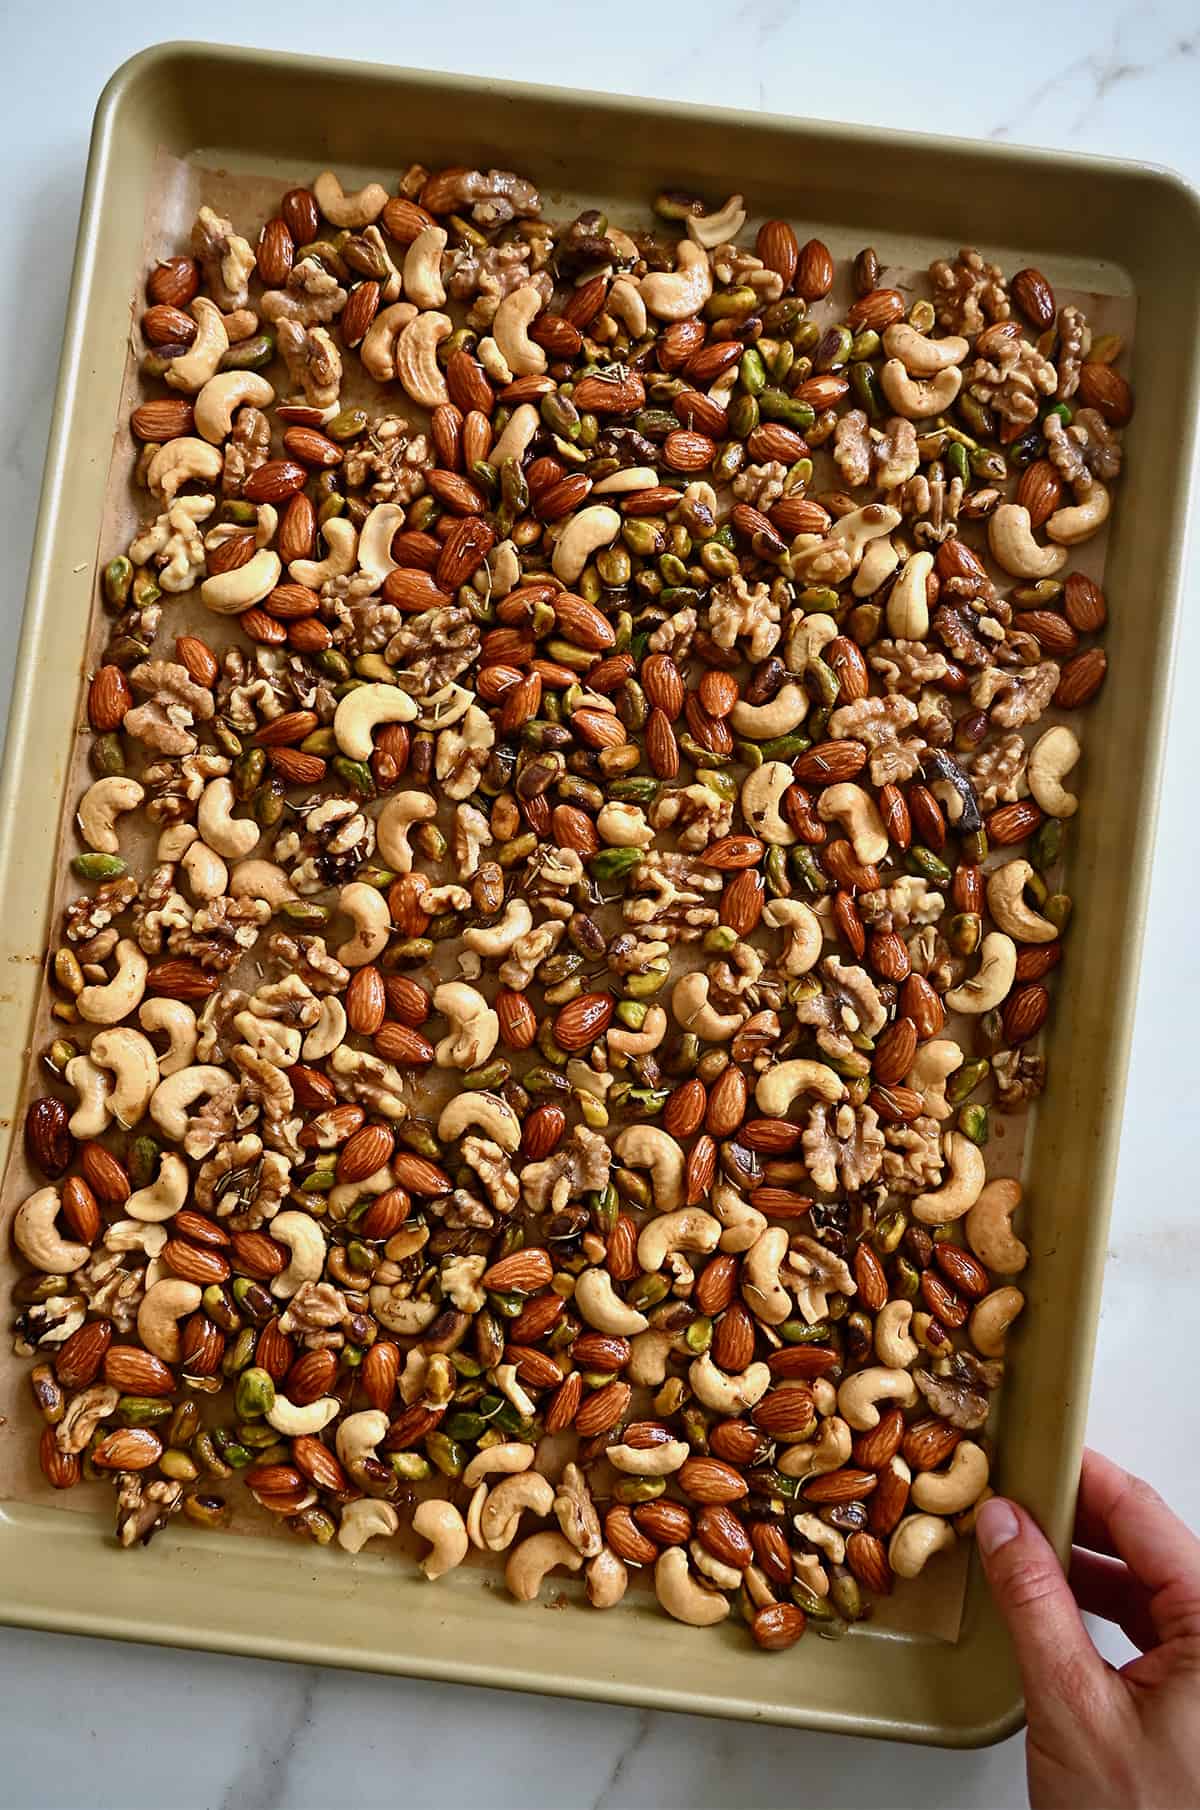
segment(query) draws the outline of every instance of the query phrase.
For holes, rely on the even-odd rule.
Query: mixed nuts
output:
[[[1064,718],[1104,683],[1104,594],[1070,559],[1105,523],[1133,402],[1119,354],[1035,269],[1005,276],[973,249],[931,266],[928,299],[895,285],[870,247],[844,263],[774,219],[747,245],[741,196],[713,212],[688,195],[660,195],[653,232],[625,230],[596,212],[551,224],[530,181],[510,172],[414,168],[348,195],[331,172],[285,194],[254,245],[211,208],[146,281],[144,395],[129,419],[148,519],[99,577],[112,632],[86,687],[92,780],[77,805],[81,848],[49,976],[55,1025],[24,1131],[38,1185],[15,1211],[17,1340],[43,1420],[41,1470],[56,1489],[109,1474],[122,1544],[146,1540],[174,1514],[222,1526],[235,1482],[295,1533],[353,1551],[411,1521],[436,1579],[478,1551],[504,1555],[511,1594],[532,1601],[550,1571],[583,1572],[591,1603],[611,1608],[644,1566],[668,1614],[704,1626],[739,1608],[764,1651],[842,1631],[971,1527],[992,1463],[987,1426],[1028,1251],[1012,1229],[1021,1185],[987,1173],[990,1115],[1020,1111],[1043,1087],[1042,1032],[1071,911],[1058,879],[1079,741]]]

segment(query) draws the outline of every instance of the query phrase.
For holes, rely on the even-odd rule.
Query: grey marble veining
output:
[[[690,1718],[13,1631],[0,1631],[1,1810],[308,1810],[348,1801],[365,1810],[397,1803],[451,1810],[642,1810],[642,1806],[752,1810],[796,1803],[993,1810],[1025,1802],[1021,1740],[972,1756],[884,1746]],[[1016,0],[996,14],[944,15],[936,25],[902,8],[823,9],[776,0],[657,8],[611,0],[601,14],[530,0],[519,32],[501,33],[491,4],[462,0],[449,31],[446,9],[295,0],[285,15],[261,0],[245,0],[182,26],[229,40],[440,67],[456,62],[489,74],[1055,145],[1170,164],[1200,182],[1200,126],[1194,102],[1200,37],[1194,5],[1064,7]],[[1170,827],[1193,814],[1200,717],[1176,703],[1162,806],[1164,833],[1153,893],[1091,1414],[1091,1440],[1146,1474],[1200,1524],[1200,1476],[1177,1456],[1153,1383],[1172,1364],[1189,1364],[1200,1264],[1186,1184],[1200,1158],[1195,1109],[1200,1063],[1176,1035],[1200,1010],[1189,852]],[[46,437],[91,110],[111,68],[153,37],[142,8],[17,0],[6,11],[6,105],[0,120],[9,238],[22,254],[1,289],[0,610],[7,645],[16,635]],[[1194,611],[1183,624],[1180,696],[1200,660],[1200,628]]]

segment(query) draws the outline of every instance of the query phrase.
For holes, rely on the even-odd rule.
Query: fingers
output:
[[[1010,1632],[1022,1676],[1030,1727],[1043,1741],[1054,1733],[1069,1737],[1088,1716],[1093,1704],[1098,1715],[1107,1687],[1107,1671],[1088,1636],[1077,1605],[1052,1547],[1026,1512],[1001,1497],[985,1502],[977,1517],[976,1536],[993,1596]]]
[[[1068,1574],[1069,1584],[1080,1609],[1119,1626],[1130,1641],[1144,1653],[1158,1646],[1159,1637],[1151,1615],[1148,1594],[1125,1565],[1114,1559],[1075,1546],[1072,1554]]]
[[[1172,1583],[1187,1585],[1193,1595],[1200,1596],[1200,1542],[1148,1485],[1094,1451],[1084,1451],[1076,1524],[1076,1542],[1096,1552],[1112,1554],[1122,1559],[1151,1594]]]

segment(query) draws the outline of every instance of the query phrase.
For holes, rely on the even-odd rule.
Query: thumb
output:
[[[1010,1634],[1021,1672],[1031,1732],[1078,1732],[1079,1724],[1087,1725],[1089,1706],[1099,1707],[1107,1686],[1105,1667],[1091,1641],[1054,1550],[1029,1515],[1007,1499],[990,1497],[977,1514],[976,1537],[991,1591]]]

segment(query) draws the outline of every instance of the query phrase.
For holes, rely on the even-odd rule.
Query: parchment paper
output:
[[[252,244],[288,185],[310,181],[315,171],[296,170],[284,177],[229,169],[204,169],[160,151],[148,195],[142,263],[130,276],[130,333],[103,518],[97,535],[96,570],[125,547],[154,505],[131,481],[138,450],[127,426],[130,412],[146,391],[139,370],[141,343],[135,326],[142,309],[144,276],[158,258],[187,250],[191,224],[202,201],[229,217]],[[97,1539],[112,1539],[112,1492],[103,1482],[56,1493],[43,1481],[36,1458],[42,1422],[28,1392],[32,1360],[16,1357],[8,1347],[0,1353],[0,1502],[35,1503],[98,1517]],[[962,1540],[915,1581],[900,1584],[892,1598],[876,1600],[870,1629],[953,1642],[959,1638],[972,1545]],[[62,904],[80,890],[66,866],[71,856],[82,849],[72,820],[76,803],[92,777],[87,766],[88,731],[81,706],[81,730],[61,824],[54,921],[58,926]],[[232,618],[217,620],[199,604],[199,590],[163,599],[165,607],[156,650],[169,657],[174,636],[192,629],[219,647],[234,639]],[[1028,1128],[1025,1117],[993,1114],[986,1155],[989,1177],[1021,1175]],[[1136,305],[1133,299],[1057,288],[1057,300],[1082,305],[1096,334],[1114,332],[1132,341]],[[342,400],[420,417],[398,388],[386,394],[363,375],[357,356],[346,357]],[[215,1485],[235,1507],[234,1528],[254,1538],[289,1538],[235,1480]],[[17,1139],[4,1180],[0,1208],[5,1224],[20,1201],[44,1179],[29,1168]],[[54,997],[47,988],[36,1028],[20,1110],[46,1086],[36,1057],[60,1029],[48,1013]],[[833,295],[810,312],[821,324],[841,317],[849,299],[847,265],[857,245],[833,243],[841,275]],[[1071,568],[1102,582],[1107,530],[1072,555]],[[446,1083],[435,1072],[411,1084],[413,1111],[435,1115]],[[925,272],[887,266],[883,281],[915,294],[929,294]],[[108,618],[97,600],[88,652],[89,672],[108,640]],[[425,1548],[407,1525],[386,1547],[384,1562]],[[553,1477],[564,1461],[562,1442],[547,1442],[538,1464]],[[547,212],[557,218],[571,218],[583,198],[547,197]],[[123,829],[122,844],[135,874],[147,871],[135,835]],[[0,1283],[6,1291],[19,1269],[6,1240],[0,1255]],[[815,476],[812,488],[841,487],[832,464]],[[281,399],[289,393],[281,362],[267,373]],[[203,1540],[204,1534],[175,1518],[170,1531]],[[498,1570],[503,1562],[473,1553],[470,1562]],[[1072,781],[1086,790],[1086,740],[1084,758]],[[947,1034],[959,1031],[970,1052],[970,1026],[952,1023]],[[1020,1334],[1013,1334],[1009,1362],[1020,1363]],[[679,967],[694,963],[696,951],[676,951]],[[650,1579],[633,1574],[634,1592],[651,1589]],[[452,965],[452,949],[442,946],[438,965]],[[1068,720],[1053,712],[1036,727],[1039,734],[1051,720]],[[1002,1392],[991,1425],[1003,1420]],[[90,1027],[68,1027],[77,1041]],[[1007,1439],[1020,1438],[1020,1428],[1007,1427]],[[963,537],[978,544],[982,536],[972,530]],[[568,1596],[580,1594],[573,1581],[565,1586]],[[368,1550],[373,1559],[382,1553],[378,1542]],[[601,1492],[602,1472],[593,1481]]]

